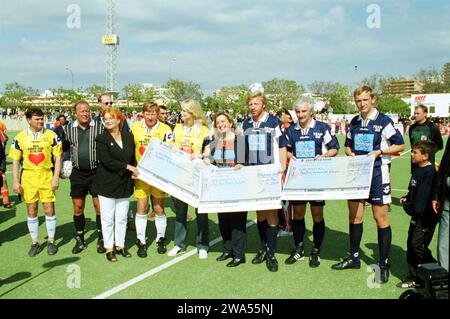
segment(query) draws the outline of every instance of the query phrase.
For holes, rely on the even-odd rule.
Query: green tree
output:
[[[208,109],[213,111],[226,110],[232,109],[236,113],[243,113],[247,111],[247,105],[246,101],[247,97],[247,85],[245,84],[229,87],[221,87],[219,90],[215,91],[208,101]]]
[[[333,109],[333,112],[339,114],[346,113],[344,114],[352,113],[356,111],[356,109],[353,103],[352,89],[349,87],[341,84],[337,82],[329,82],[317,81],[308,85],[309,89],[316,95],[317,95],[326,101],[329,102]]]
[[[264,92],[268,101],[268,108],[277,110],[281,108],[292,108],[293,103],[298,99],[305,90],[303,86],[292,80],[279,79],[275,78],[269,81],[261,82],[264,88]]]
[[[394,96],[386,95],[382,95],[377,98],[375,105],[378,109],[384,113],[388,113],[401,114],[408,116],[410,115],[410,108],[409,104],[405,103],[401,98]]]
[[[139,103],[141,103],[152,98],[156,97],[156,92],[154,88],[150,87],[144,87],[144,85],[140,84],[129,84],[124,86],[123,90],[125,94],[125,99]]]
[[[402,79],[403,78],[398,78],[391,76],[384,76],[379,74],[375,74],[371,76],[367,78],[366,78],[362,81],[362,85],[366,85],[372,88],[375,95],[379,96],[383,94],[385,90],[385,88],[390,82]]]
[[[423,89],[421,93],[427,94],[432,93],[444,93],[448,92],[449,88],[445,85],[443,72],[439,71],[433,67],[428,69],[420,69],[419,73],[414,77],[423,84]]]
[[[200,85],[195,83],[191,81],[184,81],[175,79],[171,79],[162,86],[168,89],[167,96],[168,98],[177,102],[178,104],[187,99],[191,99],[201,101],[203,96],[203,94],[201,90]]]
[[[63,87],[59,87],[59,88],[50,89],[50,90],[61,106],[67,106],[67,103],[69,103],[69,106],[72,106],[77,102],[86,98],[85,97],[82,93],[78,93],[82,91],[83,90],[76,90],[68,89]]]
[[[107,90],[106,86],[102,86],[95,84],[93,84],[85,89],[84,91],[88,99],[95,99],[95,100],[102,94],[108,91]]]
[[[27,87],[17,82],[13,82],[5,84],[5,88],[3,94],[4,103],[6,106],[17,107],[23,107],[25,106],[24,102],[25,98],[30,97],[38,96],[39,94],[38,90],[31,87]]]

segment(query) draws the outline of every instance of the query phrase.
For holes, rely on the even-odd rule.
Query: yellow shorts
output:
[[[140,180],[135,180],[135,190],[134,194],[136,199],[148,198],[150,195],[154,197],[159,199],[168,197],[168,194],[162,191],[155,187],[151,186],[144,182]]]
[[[21,183],[23,191],[23,198],[26,204],[30,204],[35,202],[39,200],[43,203],[51,202],[55,202],[55,193],[52,189],[51,183],[53,175],[52,170],[23,170],[21,179]]]

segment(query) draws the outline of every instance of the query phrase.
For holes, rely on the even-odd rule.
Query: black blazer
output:
[[[99,164],[93,184],[93,192],[105,197],[112,198],[126,198],[131,196],[133,192],[133,182],[131,178],[131,172],[126,169],[127,164],[136,166],[134,141],[132,133],[125,131],[121,132],[123,148],[119,146],[109,132],[106,131],[96,137],[96,142],[97,156]]]

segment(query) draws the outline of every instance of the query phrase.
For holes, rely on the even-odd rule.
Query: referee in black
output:
[[[76,243],[72,250],[72,254],[78,254],[87,247],[84,238],[85,220],[84,211],[87,193],[92,194],[93,203],[96,213],[96,226],[98,235],[97,250],[98,253],[104,253],[105,251],[101,227],[100,208],[98,195],[92,192],[92,183],[98,166],[96,150],[96,137],[103,132],[104,128],[100,121],[97,121],[91,118],[90,107],[87,101],[81,101],[75,104],[75,120],[71,121],[64,129],[64,135],[62,139],[64,151],[70,150],[73,169],[70,177],[71,187],[70,195],[72,199],[74,214],[74,222],[76,233]]]

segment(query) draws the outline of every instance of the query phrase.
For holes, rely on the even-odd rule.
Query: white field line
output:
[[[165,263],[142,274],[103,293],[92,298],[95,299],[105,299],[139,282],[180,262],[198,253],[196,247],[188,252],[183,254],[180,256],[175,258],[170,261]],[[213,246],[223,240],[220,236],[210,242],[210,246]],[[247,228],[255,224],[255,221],[251,221],[246,224]]]

